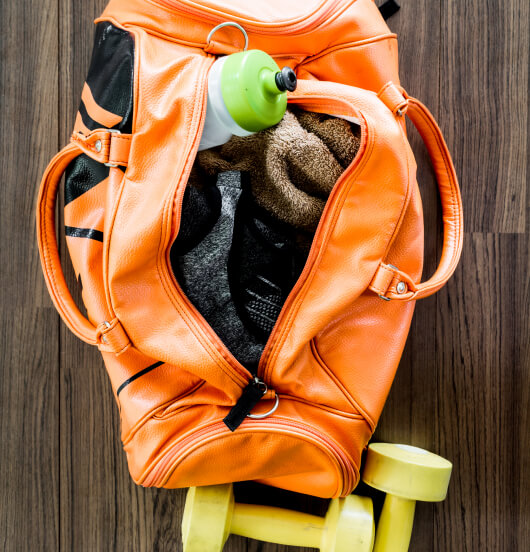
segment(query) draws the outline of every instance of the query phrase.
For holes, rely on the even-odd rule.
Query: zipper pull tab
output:
[[[257,377],[254,377],[244,389],[238,400],[223,421],[231,431],[235,431],[241,424],[254,407],[266,393],[268,389],[267,385]]]

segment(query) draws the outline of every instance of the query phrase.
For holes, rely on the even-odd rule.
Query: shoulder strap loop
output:
[[[369,287],[373,291],[384,299],[405,300],[413,300],[423,298],[431,295],[443,287],[455,270],[461,254],[463,242],[463,210],[457,176],[446,144],[441,131],[428,109],[420,101],[408,96],[403,90],[403,94],[407,101],[407,113],[424,141],[431,159],[438,184],[443,214],[443,223],[444,233],[442,255],[437,269],[428,281],[421,283],[414,283],[410,277],[391,265],[382,262],[376,272]]]
[[[93,159],[108,166],[114,167],[121,166],[127,167],[132,137],[132,134],[122,134],[120,131],[112,129],[97,129],[86,135],[79,133],[74,133],[71,137],[71,141],[75,144],[86,154]]]

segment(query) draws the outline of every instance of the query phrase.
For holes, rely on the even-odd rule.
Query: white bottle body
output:
[[[203,130],[199,147],[199,151],[221,145],[229,141],[232,135],[243,136],[248,136],[254,133],[242,128],[234,121],[227,108],[222,97],[221,84],[221,74],[223,65],[226,60],[227,56],[223,56],[214,62],[210,70],[208,78],[207,107]]]

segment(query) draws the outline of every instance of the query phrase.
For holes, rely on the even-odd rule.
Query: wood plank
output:
[[[529,480],[526,473],[520,481],[517,476],[522,474],[522,463],[530,444],[530,437],[527,425],[517,432],[520,416],[528,416],[528,385],[530,373],[528,359],[516,344],[522,336],[520,332],[527,324],[521,301],[528,298],[528,242],[524,236],[483,234],[467,235],[464,253],[465,262],[461,264],[452,282],[440,295],[436,394],[435,398],[439,408],[437,419],[437,434],[438,446],[442,453],[454,462],[454,474],[448,498],[441,506],[443,516],[439,518],[437,550],[525,550],[517,540],[518,523],[528,523],[528,511],[521,506],[528,503],[527,490],[522,483]]]
[[[436,427],[436,404],[433,393],[436,358],[436,314],[439,299],[435,296],[418,302],[404,353],[389,397],[373,440],[394,442],[415,445],[438,453],[435,441]],[[425,103],[435,116],[439,119],[439,62],[441,42],[440,15],[439,3],[425,0],[419,2],[403,3],[400,11],[388,21],[391,30],[398,34],[401,83],[410,94]],[[408,124],[410,142],[418,165],[417,178],[421,193],[424,212],[425,260],[423,279],[427,279],[434,271],[437,265],[440,252],[441,218],[440,220],[438,189],[429,158],[421,139],[412,124]],[[437,513],[429,504],[417,507],[411,550],[433,550],[435,538],[435,517]],[[377,509],[382,506],[382,494],[361,486],[359,493],[364,492],[375,499]]]
[[[106,550],[153,550],[153,510],[157,505],[157,491],[143,489],[135,485],[130,477],[120,439],[119,416],[102,359],[98,351],[81,342],[62,324],[61,329],[61,424],[60,429],[62,470],[60,480],[61,518],[61,549],[81,551]],[[106,2],[102,0],[81,3],[67,0],[60,0],[61,26],[59,35],[60,51],[60,131],[62,145],[67,142],[71,133],[90,61],[93,46],[94,20],[104,9]],[[65,261],[64,266],[69,285],[80,305],[80,294],[70,263]],[[66,250],[63,239],[62,250]]]
[[[530,250],[529,234],[528,229],[525,236],[517,240],[517,246],[515,253],[519,268],[517,281],[514,292],[515,332],[513,339],[513,346],[515,350],[516,363],[513,368],[516,372],[517,388],[514,395],[514,427],[507,430],[514,433],[517,440],[516,455],[511,459],[505,459],[509,464],[514,463],[513,472],[517,486],[517,492],[514,498],[516,505],[516,518],[517,530],[516,542],[520,550],[530,550],[530,495],[527,491],[530,487],[530,434],[530,317],[528,312],[530,303]],[[530,228],[530,217],[527,216],[527,228]]]
[[[0,474],[2,489],[0,496],[0,547],[4,550],[55,550],[58,546],[59,519],[58,482],[58,432],[59,404],[57,388],[59,368],[58,320],[45,287],[38,259],[35,231],[35,210],[38,180],[57,147],[57,51],[57,6],[55,0],[43,0],[39,10],[31,10],[23,3],[4,2],[0,4],[0,17],[3,27],[0,36],[0,111],[2,118],[0,129],[0,162],[2,215],[0,219],[0,303],[2,310],[0,345],[2,360],[0,364],[0,402],[2,409],[0,420],[1,451]]]
[[[441,124],[450,148],[454,153],[453,160],[462,185],[462,193],[466,216],[466,230],[472,232],[525,232],[525,211],[527,203],[527,160],[528,88],[530,3],[526,0],[498,0],[489,2],[442,2],[442,37],[440,83],[443,99],[441,103]]]

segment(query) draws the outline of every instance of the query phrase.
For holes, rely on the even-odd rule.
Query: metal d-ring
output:
[[[104,334],[101,337],[101,341],[106,344],[108,343],[108,341]],[[103,323],[106,327],[107,328],[111,328],[111,326],[110,322],[106,321],[103,321]]]
[[[277,394],[275,397],[275,403],[272,408],[268,411],[262,414],[247,414],[247,417],[254,419],[263,419],[269,416],[274,413],[277,409],[279,405],[279,397]]]
[[[232,26],[237,28],[243,33],[245,41],[245,45],[244,46],[243,51],[246,51],[248,47],[248,37],[247,33],[243,27],[239,24],[235,22],[227,21],[229,22],[224,22],[214,27],[210,32],[207,37],[207,45],[209,45],[212,37],[215,32],[220,29],[228,26]]]

